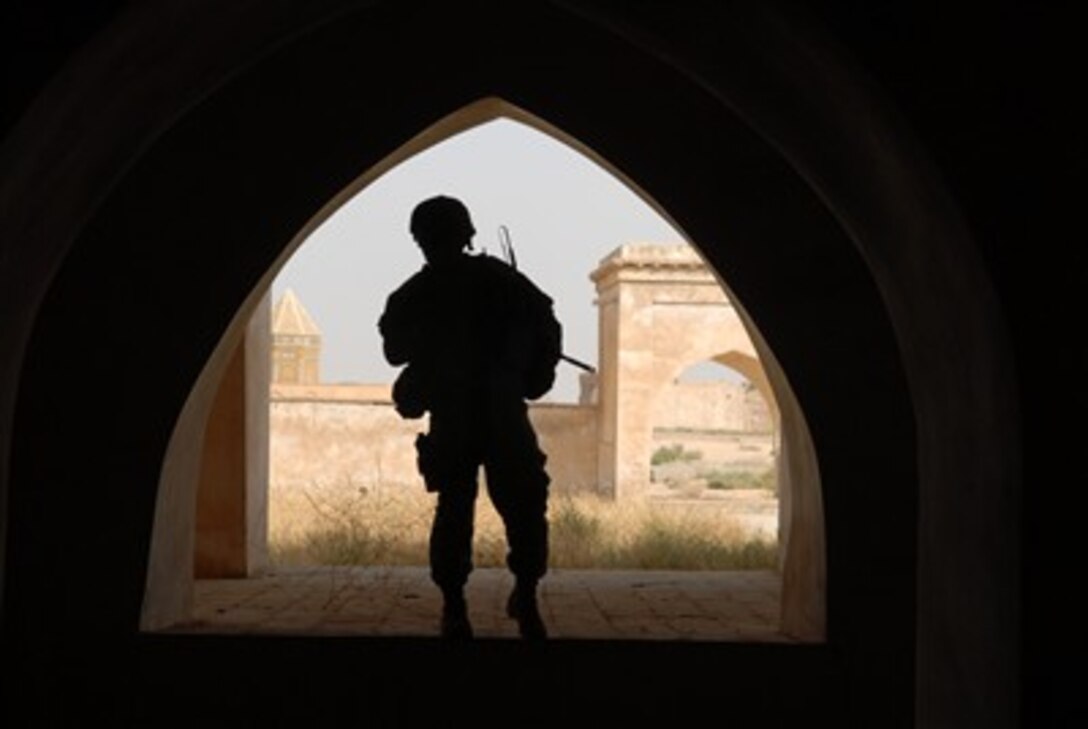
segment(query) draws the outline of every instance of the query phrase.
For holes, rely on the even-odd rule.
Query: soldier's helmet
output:
[[[418,204],[412,213],[410,223],[411,234],[419,244],[425,248],[433,248],[455,246],[459,250],[470,245],[472,236],[476,233],[467,207],[458,199],[440,195],[428,199]]]

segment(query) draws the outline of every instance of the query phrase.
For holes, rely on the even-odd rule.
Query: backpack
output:
[[[535,400],[546,394],[554,385],[557,367],[562,356],[562,327],[555,315],[552,299],[527,278],[519,273],[517,277],[520,284],[522,303],[520,314],[522,327],[527,336],[522,340],[526,349],[523,365],[523,395],[526,399]]]
[[[505,281],[503,301],[509,327],[508,362],[520,374],[523,398],[534,400],[544,396],[554,385],[557,367],[562,356],[562,327],[554,313],[553,300],[513,265],[486,255],[473,259]]]

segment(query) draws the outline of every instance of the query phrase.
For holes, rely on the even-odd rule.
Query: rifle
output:
[[[517,264],[516,255],[510,237],[509,231],[506,225],[500,225],[498,232],[500,249],[505,260],[514,270],[517,270]],[[592,366],[582,361],[561,352],[560,359],[586,372],[595,373],[596,369]]]

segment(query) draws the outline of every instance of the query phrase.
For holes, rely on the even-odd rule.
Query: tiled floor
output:
[[[540,585],[541,608],[552,638],[571,639],[773,642],[790,641],[778,632],[780,577],[767,571],[702,572],[553,570]],[[256,579],[197,581],[195,619],[174,629],[179,632],[333,635],[436,636],[441,600],[424,567],[323,567],[285,570]],[[477,638],[516,638],[516,625],[504,615],[504,604],[513,582],[508,572],[500,569],[479,569],[473,573],[466,591]]]

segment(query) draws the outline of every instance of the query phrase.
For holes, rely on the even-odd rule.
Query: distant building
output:
[[[288,289],[275,304],[272,313],[272,371],[271,380],[273,384],[315,385],[320,383],[320,361],[322,342],[321,331],[292,290]]]

